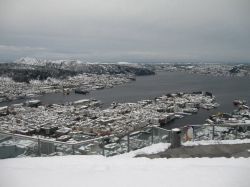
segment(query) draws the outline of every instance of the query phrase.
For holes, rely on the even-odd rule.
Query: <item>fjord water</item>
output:
[[[141,76],[137,77],[136,81],[122,85],[117,86],[113,88],[93,91],[86,95],[81,95],[72,93],[68,96],[58,93],[47,94],[38,98],[44,103],[48,104],[53,103],[63,103],[86,98],[94,98],[102,101],[104,107],[108,107],[113,101],[120,102],[135,102],[144,99],[153,99],[158,96],[169,93],[178,92],[207,91],[212,92],[216,97],[216,101],[221,105],[219,108],[209,111],[201,109],[197,114],[173,121],[168,126],[168,128],[182,126],[188,124],[201,124],[212,114],[219,112],[230,112],[234,110],[232,102],[235,99],[243,99],[250,103],[250,77],[229,77],[205,75],[190,74],[183,72],[157,72],[157,75],[145,76]]]

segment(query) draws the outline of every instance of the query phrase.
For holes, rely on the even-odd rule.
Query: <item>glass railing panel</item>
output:
[[[145,140],[146,146],[150,146],[149,145],[153,144],[153,128],[155,127],[148,127],[144,129],[144,138],[143,139]]]
[[[153,139],[152,137],[154,145],[156,143],[164,142],[162,143],[169,143],[170,141],[170,139],[171,131],[157,127],[153,127],[153,131],[152,133]]]
[[[105,144],[104,147],[104,155],[107,156],[113,156],[115,155],[124,153],[128,151],[128,137],[127,135],[119,138],[117,137],[111,139],[111,142]]]
[[[38,143],[36,139],[28,138],[25,137],[12,135],[13,136],[5,135],[1,135],[0,142],[0,157],[1,159],[6,158],[11,158],[29,156],[37,156],[38,150]]]
[[[235,130],[236,132],[236,139],[249,139],[250,137],[250,125],[240,125],[242,126],[238,126],[234,129],[237,129]]]
[[[36,138],[29,138],[31,139],[24,137],[20,137],[14,136],[13,139],[15,143],[16,147],[16,154],[18,154],[18,157],[27,156],[31,156],[33,157],[38,156],[39,150],[38,146],[38,142]]]
[[[16,152],[16,148],[15,141],[14,141],[12,136],[1,134],[0,139],[0,159],[9,158],[13,158],[18,156]]]
[[[152,133],[150,129],[144,129],[146,130],[137,131],[129,134],[130,151],[131,150],[135,150],[151,145],[152,139]]]
[[[73,153],[72,145],[68,144],[64,142],[52,141],[43,140],[39,140],[39,154],[42,156],[59,156],[68,155],[72,155]]]
[[[198,126],[192,126],[193,130],[193,140],[196,141],[208,140],[212,140],[213,138],[213,126],[207,125],[202,125]]]
[[[219,126],[214,126],[214,140],[226,140],[235,139],[235,131],[233,127]]]
[[[85,141],[81,143],[78,143],[74,145],[73,144],[74,154],[81,155],[102,155],[103,153],[103,147],[105,143],[105,140],[103,138],[100,138],[96,139]]]

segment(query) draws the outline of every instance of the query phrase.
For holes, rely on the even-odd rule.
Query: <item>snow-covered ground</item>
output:
[[[64,157],[29,158],[0,160],[0,164],[1,168],[0,173],[0,186],[7,187],[75,187],[83,186],[87,187],[91,186],[96,187],[102,186],[113,187],[133,186],[137,187],[170,186],[193,187],[197,186],[202,187],[220,186],[233,187],[248,187],[250,181],[249,177],[250,171],[250,159],[242,158],[237,159],[215,158],[211,159],[207,158],[183,159],[155,159],[151,160],[146,158],[127,158],[115,157],[107,158],[100,156],[66,156]]]
[[[177,159],[163,159],[132,158],[138,154],[148,154],[160,152],[166,150],[170,144],[159,143],[136,151],[125,154],[107,158],[102,156],[69,156],[59,157],[25,158],[10,159],[0,160],[0,186],[7,187],[75,187],[82,186],[87,187],[91,186],[116,187],[131,186],[140,187],[167,186],[204,187],[209,186],[244,187],[248,187],[250,182],[249,176],[250,172],[250,158],[199,158]],[[198,144],[219,144],[211,141],[210,143],[201,142]],[[248,142],[240,142],[240,139],[237,143],[250,143]],[[189,141],[188,146],[193,145]]]

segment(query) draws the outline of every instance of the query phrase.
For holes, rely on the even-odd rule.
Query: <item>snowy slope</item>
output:
[[[113,187],[133,186],[138,187],[164,187],[169,186],[194,187],[198,186],[207,187],[215,186],[226,187],[248,187],[250,181],[249,177],[250,171],[250,159],[243,158],[237,159],[216,158],[212,159],[206,158],[184,159],[154,159],[152,160],[144,158],[114,157],[107,158],[100,156],[67,156],[63,157],[24,158],[1,160],[0,163],[1,168],[0,173],[0,186],[7,187],[69,187],[76,187],[80,186],[89,187],[91,186],[96,187],[102,186]]]

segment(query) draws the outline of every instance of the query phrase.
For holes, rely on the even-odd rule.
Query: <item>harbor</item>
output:
[[[45,104],[61,104],[83,99],[89,99],[93,98],[99,100],[103,103],[102,107],[107,108],[113,101],[121,103],[134,102],[145,99],[153,99],[164,94],[176,92],[183,92],[181,91],[189,92],[202,90],[211,92],[215,95],[220,106],[218,108],[209,111],[205,110],[199,110],[197,114],[178,120],[172,122],[170,126],[173,127],[177,127],[189,124],[197,124],[201,123],[211,115],[214,113],[223,111],[226,112],[230,112],[235,109],[231,102],[237,98],[241,98],[245,100],[249,103],[250,101],[250,97],[249,78],[245,77],[227,77],[219,76],[221,77],[199,75],[195,74],[190,74],[183,72],[157,72],[156,75],[136,77],[136,81],[131,82],[116,86],[111,89],[94,90],[85,95],[79,94],[75,94],[73,90],[68,96],[62,93],[50,93],[35,98],[40,100]],[[25,99],[16,101],[0,103],[0,106],[12,105],[10,104],[25,102]]]
[[[119,75],[100,75],[85,75],[79,77],[90,81],[80,89],[76,88],[81,79],[75,81],[77,86],[67,87],[62,90],[18,100],[6,102],[1,102],[0,114],[1,122],[1,150],[9,149],[10,157],[21,155],[25,156],[81,154],[100,154],[111,156],[140,148],[156,142],[169,142],[171,129],[178,127],[185,131],[187,126],[192,126],[195,135],[194,140],[227,139],[244,138],[248,137],[249,110],[247,104],[249,98],[248,77],[208,76],[196,74],[189,74],[185,72],[171,72],[161,71],[153,75],[136,77],[136,81],[131,76]],[[239,106],[245,106],[244,110],[237,111]],[[185,132],[181,138],[185,141]],[[114,86],[107,87],[107,82]],[[4,159],[9,155],[2,155]],[[35,81],[37,85],[42,83]],[[242,124],[245,128],[239,127]],[[234,121],[234,125],[229,124]]]

